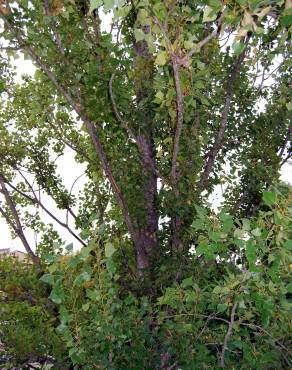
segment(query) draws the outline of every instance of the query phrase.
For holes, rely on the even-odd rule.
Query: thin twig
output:
[[[148,258],[145,250],[130,214],[127,201],[121,189],[118,185],[116,181],[106,154],[95,125],[84,111],[84,108],[77,102],[75,100],[70,93],[57,79],[55,75],[43,61],[25,41],[22,34],[20,34],[5,16],[0,9],[0,17],[4,22],[8,30],[12,33],[14,33],[21,47],[26,50],[33,60],[47,76],[59,93],[61,93],[67,102],[83,121],[93,144],[95,150],[99,158],[100,162],[105,174],[111,185],[120,207],[123,213],[125,222],[129,232],[137,249],[138,254],[141,256],[141,263],[140,268],[148,268]]]
[[[292,153],[288,153],[286,157],[281,161],[280,166],[281,168],[291,157],[292,159]]]
[[[76,183],[81,177],[85,175],[85,172],[84,172],[76,178],[72,184],[71,188],[70,189],[69,196],[73,195],[72,194],[73,189]],[[67,208],[66,213],[66,225],[68,225],[69,212]]]
[[[187,55],[189,58],[193,56],[192,55],[196,53],[204,46],[213,38],[218,36],[220,33],[222,24],[221,23],[222,19],[222,15],[221,15],[218,21],[218,25],[216,29],[202,40],[195,45],[195,47],[190,50]]]
[[[214,316],[212,314],[208,316],[206,321],[205,322],[205,323],[199,334],[197,335],[196,340],[197,341],[202,335],[206,329],[209,322],[210,321],[212,320]]]
[[[238,304],[237,301],[233,306],[232,308],[230,320],[227,332],[225,336],[223,345],[222,350],[220,363],[223,369],[225,358],[224,360],[225,353],[227,349],[228,340],[229,340],[232,334],[232,333],[234,322],[235,315]]]
[[[244,49],[237,59],[232,70],[229,78],[227,84],[225,100],[222,114],[220,126],[218,131],[213,145],[209,151],[207,155],[207,161],[205,167],[198,185],[198,189],[202,190],[206,184],[208,180],[216,158],[219,151],[221,147],[223,139],[227,126],[229,113],[234,92],[234,85],[237,75],[239,74],[240,68],[244,60],[247,50],[247,46],[250,36],[246,38],[245,45]]]
[[[171,176],[174,187],[177,177],[176,169],[177,163],[177,155],[178,157],[180,138],[181,134],[183,125],[184,113],[184,107],[183,94],[181,89],[180,72],[180,68],[176,60],[175,56],[173,56],[172,60],[176,91],[177,111],[177,116],[176,129],[174,139],[171,172]]]
[[[59,35],[57,31],[56,30],[56,25],[55,21],[52,20],[53,27],[52,32],[54,37],[53,40],[59,51],[64,57],[65,55],[65,50],[63,46]],[[47,0],[45,0],[43,1],[44,5],[45,13],[47,16],[51,16],[50,6],[49,5],[49,1]],[[65,60],[66,64],[70,65],[69,64],[69,62],[66,58]]]
[[[25,236],[21,222],[15,205],[6,187],[4,179],[2,175],[0,175],[0,182],[1,188],[5,198],[8,208],[9,208],[15,223],[15,224],[11,222],[11,221],[7,214],[1,208],[1,213],[5,218],[7,222],[11,225],[18,236],[21,240],[24,247],[28,254],[36,265],[39,265],[39,259],[33,251],[28,242]]]
[[[127,131],[129,138],[134,139],[132,140],[137,141],[136,137],[134,133],[131,129],[126,121],[124,121],[119,112],[116,104],[113,92],[113,82],[115,75],[116,74],[112,74],[112,75],[109,82],[109,93],[112,105],[116,118],[121,124],[123,128]]]
[[[34,204],[38,204],[43,210],[46,213],[56,222],[61,226],[65,228],[76,240],[84,246],[86,246],[86,243],[76,235],[72,229],[68,226],[68,224],[61,221],[53,214],[52,214],[42,202],[38,198],[32,186],[25,176],[20,172],[22,171],[18,171],[21,176],[22,177],[32,193],[34,198],[32,198],[26,195],[26,198],[31,200],[30,201]],[[8,185],[18,192],[18,189],[11,184],[9,182]]]
[[[270,337],[275,343],[273,344],[276,349],[280,349],[277,347],[279,347],[284,351],[286,351],[291,357],[291,351],[287,348],[270,334],[270,333],[260,326],[259,325],[246,323],[238,322],[239,325],[249,327],[252,329],[255,328],[259,330],[263,333]],[[285,354],[281,351],[281,354],[289,366],[291,367],[292,365],[291,361],[289,360]]]
[[[287,144],[292,138],[291,135],[292,137],[292,125],[290,126],[289,127],[287,133],[285,137],[284,142],[278,155],[281,158],[283,155],[286,148]]]

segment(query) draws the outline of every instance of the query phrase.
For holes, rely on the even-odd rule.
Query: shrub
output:
[[[266,203],[256,219],[235,219],[222,212],[216,215],[205,209],[198,207],[198,216],[192,225],[192,232],[197,243],[182,266],[176,266],[176,261],[169,256],[164,256],[164,262],[156,273],[156,284],[143,291],[141,287],[144,282],[137,277],[122,277],[118,247],[110,243],[105,244],[103,252],[92,242],[77,255],[68,257],[55,256],[49,272],[41,278],[53,286],[50,298],[59,306],[60,324],[57,329],[66,342],[70,357],[76,369],[214,369],[226,366],[231,369],[288,369],[291,365],[291,298],[292,288],[291,279],[291,224],[291,195],[284,197],[266,192]]]
[[[66,369],[68,365],[65,360],[66,354],[64,346],[60,336],[56,333],[55,328],[57,321],[52,303],[48,302],[47,295],[48,289],[39,279],[34,267],[13,257],[1,257],[0,262],[0,315],[1,319],[0,328],[0,340],[3,344],[2,360],[7,360],[5,365],[8,368],[12,366],[23,366],[30,362],[36,362],[45,363],[46,361],[53,362],[56,369],[59,368]]]

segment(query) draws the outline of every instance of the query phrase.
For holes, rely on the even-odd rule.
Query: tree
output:
[[[281,166],[291,158],[291,105],[290,101],[291,79],[290,75],[291,1],[171,1],[55,0],[11,2],[7,0],[0,3],[0,15],[3,27],[1,53],[1,148],[0,183],[5,202],[0,211],[35,262],[39,263],[38,255],[53,252],[54,246],[62,244],[58,234],[31,213],[31,206],[41,209],[70,233],[73,239],[86,248],[100,245],[109,256],[116,249],[120,261],[117,282],[125,289],[139,296],[157,297],[166,280],[180,282],[186,277],[193,250],[203,268],[208,247],[203,248],[200,237],[200,217],[213,215],[207,200],[217,186],[225,186],[222,210],[230,224],[236,217],[252,219],[268,206],[261,203],[263,191],[269,191],[277,183]],[[76,161],[86,165],[87,183],[83,193],[77,198],[62,183],[62,178],[57,174],[53,156],[61,156],[68,147],[76,153]],[[36,72],[33,78],[26,77],[22,84],[14,83],[11,61],[20,51],[35,64]],[[37,187],[51,198],[59,209],[66,211],[66,222],[50,211],[39,195]],[[35,253],[25,237],[26,227],[36,230],[44,236]],[[113,20],[110,32],[102,28],[103,13],[111,12]],[[234,259],[235,246],[224,252],[224,262]],[[216,262],[216,250],[208,256]],[[162,272],[165,268],[168,272],[163,279]]]
[[[283,154],[291,155],[290,146],[289,108],[289,60],[283,56],[289,52],[288,34],[290,3],[276,2],[264,8],[259,1],[251,5],[232,3],[225,5],[219,1],[204,7],[204,3],[146,2],[122,3],[106,2],[79,2],[45,1],[39,3],[20,1],[16,4],[2,2],[1,17],[4,27],[2,35],[8,42],[6,50],[22,50],[35,64],[37,71],[34,79],[27,79],[24,85],[11,87],[11,81],[4,80],[2,89],[5,100],[2,129],[4,134],[14,147],[12,155],[3,141],[4,168],[2,172],[2,192],[6,192],[3,178],[7,171],[14,175],[19,164],[24,162],[35,175],[37,181],[57,202],[58,207],[69,210],[72,201],[55,176],[53,164],[49,164],[51,152],[61,154],[66,145],[76,150],[78,160],[87,163],[89,177],[97,190],[93,190],[95,198],[107,197],[113,210],[120,210],[111,214],[116,223],[121,216],[125,225],[115,225],[123,234],[128,233],[133,243],[139,270],[151,268],[165,247],[179,254],[187,253],[190,245],[188,228],[196,213],[194,205],[203,201],[202,192],[210,193],[215,185],[223,181],[224,165],[231,165],[231,175],[225,178],[241,203],[270,184],[279,171]],[[276,98],[268,87],[254,85],[259,73],[263,83],[276,58],[285,58],[272,74],[278,87]],[[114,9],[113,33],[101,32],[99,12],[103,8],[105,12]],[[263,97],[270,101],[265,112],[256,112],[254,105]],[[247,179],[248,166],[259,162],[258,169]],[[245,184],[239,192],[234,184],[235,177]],[[270,139],[261,135],[261,127],[267,127]],[[233,40],[232,46],[224,46],[225,38]],[[159,231],[159,219],[167,218],[171,221],[163,222]],[[249,182],[258,183],[258,190],[253,186],[249,189]],[[271,163],[267,166],[263,163],[269,155]],[[40,205],[33,194],[31,202]],[[243,208],[243,204],[236,204],[236,209]],[[14,134],[19,142],[13,142]],[[18,226],[18,236],[22,237]],[[3,69],[6,62],[2,59]]]

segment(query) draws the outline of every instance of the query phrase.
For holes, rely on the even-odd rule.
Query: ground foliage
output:
[[[198,207],[199,216],[192,225],[192,233],[198,235],[199,244],[196,250],[181,267],[181,262],[169,257],[159,268],[156,286],[151,287],[154,293],[150,295],[141,294],[143,290],[137,281],[130,291],[118,283],[124,270],[120,263],[119,246],[107,242],[102,250],[96,247],[96,243],[92,243],[75,256],[46,256],[50,265],[49,270],[41,279],[52,286],[51,299],[59,305],[60,323],[57,329],[66,342],[73,364],[88,369],[95,367],[103,369],[151,369],[162,368],[207,369],[224,367],[236,369],[262,369],[289,368],[291,364],[291,295],[292,291],[291,278],[291,219],[291,191],[283,197],[280,192],[265,192],[266,212],[261,212],[257,219],[235,219],[224,213],[216,215]],[[182,267],[180,282],[175,280],[175,273]],[[233,250],[233,259],[229,254]]]
[[[56,369],[62,369],[69,366],[65,363],[68,356],[64,343],[55,330],[58,324],[58,321],[53,303],[48,301],[48,290],[44,284],[39,280],[39,276],[31,264],[19,261],[16,257],[1,256],[0,261],[0,315],[1,319],[0,330],[0,339],[1,343],[0,358],[0,363],[1,369],[7,369],[17,367],[24,368],[29,363],[39,363],[43,364],[53,362]]]
[[[38,274],[46,273],[41,279],[51,286],[50,298],[59,308],[61,322],[57,331],[65,340],[75,368],[158,368],[162,369],[189,368],[289,368],[291,364],[289,353],[289,283],[291,243],[291,193],[278,181],[281,167],[291,159],[291,1],[240,0],[236,1],[74,0],[15,1],[1,0],[0,5],[1,32],[0,59],[1,78],[0,143],[0,211],[15,237],[19,238],[33,261]],[[74,152],[76,161],[85,167],[86,185],[78,194],[65,186],[56,162],[69,148]],[[17,84],[13,62],[20,53],[33,62],[36,69],[34,77],[26,76]],[[223,189],[222,206],[215,214],[209,197],[220,185]],[[71,238],[73,243],[66,246],[56,227],[57,223]],[[33,230],[38,236],[36,251],[27,238],[27,230]],[[105,13],[113,16],[112,28],[105,30],[102,21]],[[80,254],[71,257],[70,250],[77,245],[82,248]],[[43,214],[51,218],[52,224],[44,221]],[[59,210],[53,213],[51,204]]]

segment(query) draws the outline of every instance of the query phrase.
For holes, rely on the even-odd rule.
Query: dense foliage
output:
[[[15,366],[24,366],[28,364],[37,362],[42,364],[49,363],[54,363],[54,369],[63,369],[66,364],[67,353],[64,345],[60,337],[55,330],[58,323],[54,310],[53,304],[48,302],[47,289],[40,280],[34,268],[26,262],[20,262],[17,258],[6,256],[0,256],[0,315],[1,319],[0,328],[0,340],[1,344],[0,357],[0,363],[1,369],[12,368]]]
[[[0,100],[0,214],[10,227],[13,236],[18,237],[29,255],[42,282],[35,281],[36,289],[43,289],[44,299],[57,305],[58,309],[51,312],[52,322],[44,323],[43,312],[35,319],[35,307],[21,305],[20,311],[27,312],[32,321],[23,321],[23,328],[30,336],[33,322],[40,333],[40,342],[57,358],[54,348],[42,337],[46,330],[54,332],[57,321],[56,341],[63,338],[74,369],[194,369],[211,368],[266,369],[291,367],[291,322],[289,316],[291,309],[291,190],[279,182],[280,169],[291,160],[291,43],[292,5],[290,0],[201,0],[195,1],[159,0],[0,0]],[[57,163],[69,149],[85,170],[85,186],[77,193],[65,186],[66,180]],[[24,76],[18,81],[13,63],[20,54],[31,61],[35,69],[34,77]],[[222,201],[218,210],[210,203],[220,187]],[[32,246],[28,231],[37,234],[36,246]],[[60,227],[73,242],[66,246]],[[14,316],[14,311],[6,311],[7,318]],[[111,17],[110,29],[103,24]]]
[[[192,233],[197,234],[200,242],[196,250],[183,264],[180,283],[174,280],[174,272],[178,271],[179,265],[170,265],[167,260],[160,266],[154,295],[143,295],[139,285],[129,291],[120,285],[119,246],[108,242],[101,251],[93,242],[74,257],[50,257],[49,272],[40,279],[52,285],[51,299],[59,305],[61,323],[57,329],[66,342],[73,364],[82,365],[84,369],[154,369],[159,368],[206,369],[224,367],[235,369],[287,369],[291,366],[292,290],[291,278],[292,248],[292,191],[283,197],[278,192],[276,205],[266,212],[261,212],[258,219],[233,220],[229,214],[221,213],[217,216],[197,206],[198,217],[192,225]],[[270,205],[275,202],[274,193],[265,193],[266,203]],[[233,260],[227,253],[233,250]]]

